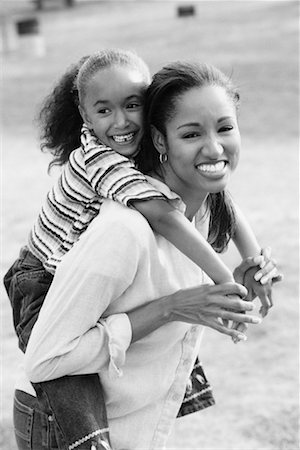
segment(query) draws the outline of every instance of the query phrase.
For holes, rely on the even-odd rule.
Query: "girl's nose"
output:
[[[121,110],[117,110],[119,111],[116,111],[114,119],[115,126],[119,128],[123,128],[128,125],[128,121],[129,122],[125,111]]]
[[[223,154],[223,148],[221,144],[219,143],[217,139],[213,138],[208,138],[204,144],[202,150],[203,154],[209,158],[212,159],[216,159]]]

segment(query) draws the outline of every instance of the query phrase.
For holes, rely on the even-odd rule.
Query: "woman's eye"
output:
[[[190,132],[186,134],[182,137],[185,139],[190,139],[200,136],[200,133],[198,132]]]
[[[141,107],[141,104],[137,103],[131,103],[127,105],[127,108],[130,109],[135,109]]]

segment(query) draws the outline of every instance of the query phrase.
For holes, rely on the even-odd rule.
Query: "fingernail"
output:
[[[262,273],[259,272],[255,274],[254,277],[255,280],[258,281],[262,278]]]
[[[252,317],[252,323],[259,324],[262,322],[262,319],[258,317]]]
[[[265,284],[268,282],[268,276],[265,276],[260,279],[260,283],[264,285]]]
[[[261,256],[257,256],[253,258],[253,262],[256,264],[262,264],[264,261],[261,262],[262,257]]]
[[[247,336],[242,334],[240,334],[237,336],[239,340],[247,341],[245,340],[247,340]]]

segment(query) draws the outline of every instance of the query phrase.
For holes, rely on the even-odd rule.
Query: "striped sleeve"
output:
[[[85,133],[85,128],[83,127],[81,140],[84,151],[85,164],[87,177],[93,189],[99,196],[117,201],[127,206],[132,202],[140,200],[165,199],[164,195],[147,181],[145,176],[135,168],[133,161],[121,155],[110,148],[100,144],[98,140],[89,131]]]

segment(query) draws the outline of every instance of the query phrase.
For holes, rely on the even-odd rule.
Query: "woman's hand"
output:
[[[207,326],[231,337],[238,340],[245,340],[246,336],[239,330],[234,329],[227,327],[230,321],[247,324],[248,323],[256,324],[261,322],[261,319],[255,316],[246,314],[253,309],[252,303],[242,300],[247,294],[247,290],[242,285],[235,283],[227,283],[218,285],[202,285],[192,288],[179,291],[166,298],[168,315],[168,321],[179,321]],[[246,327],[242,327],[244,332]]]
[[[263,285],[269,282],[277,282],[282,280],[283,276],[278,272],[277,263],[271,256],[271,247],[266,247],[261,250],[261,254],[257,256],[253,257],[249,257],[243,260],[241,264],[235,269],[234,273],[234,277],[236,281],[244,285],[244,276],[248,269],[257,266],[254,277],[255,281],[259,281]]]

